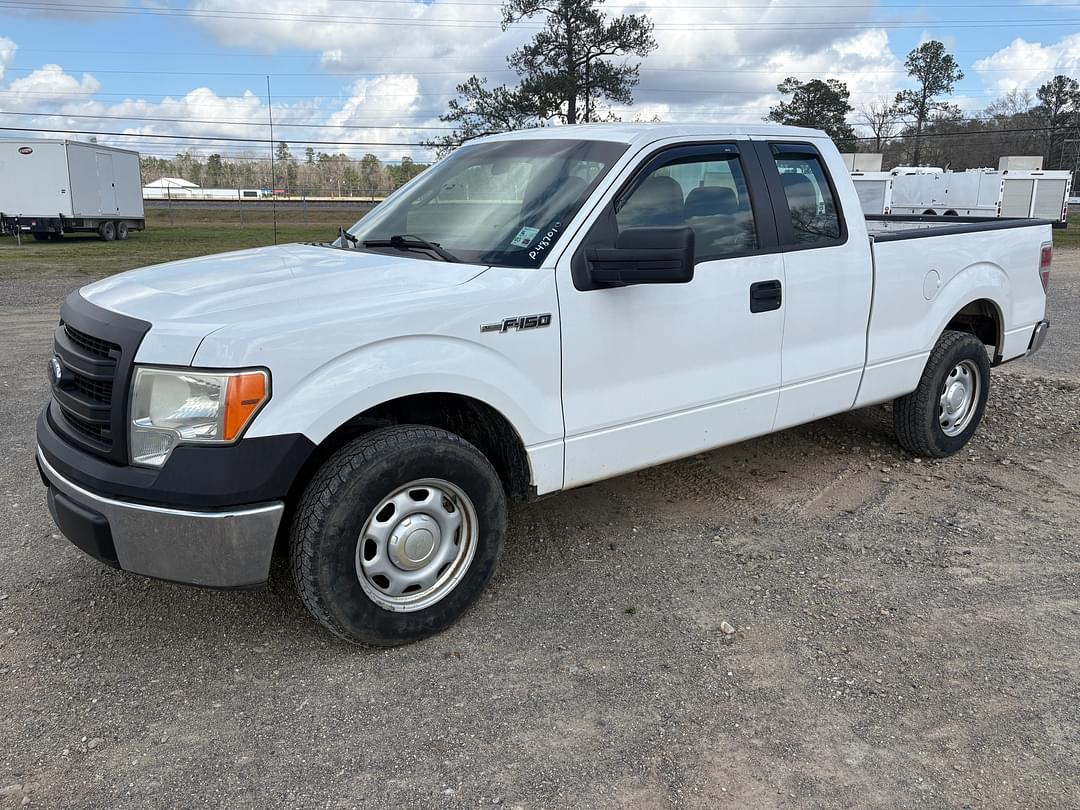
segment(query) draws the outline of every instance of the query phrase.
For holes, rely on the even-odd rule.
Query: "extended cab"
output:
[[[474,601],[491,576],[504,540],[507,502],[567,489],[849,410],[892,401],[898,441],[913,454],[943,458],[966,445],[987,403],[991,366],[1035,352],[1046,335],[1045,298],[1051,263],[1051,225],[1033,220],[967,221],[865,216],[835,145],[821,131],[760,126],[597,125],[538,129],[471,141],[394,194],[332,244],[284,245],[180,261],[118,275],[85,287],[64,301],[49,368],[54,395],[38,421],[38,459],[55,522],[71,541],[103,562],[137,574],[223,589],[264,583],[277,539],[288,546],[299,595],[317,620],[344,639],[387,646],[444,629]]]

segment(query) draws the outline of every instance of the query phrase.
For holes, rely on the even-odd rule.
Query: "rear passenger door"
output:
[[[850,409],[855,402],[865,362],[867,329],[873,285],[872,255],[868,239],[849,235],[841,198],[831,172],[847,171],[842,164],[830,167],[814,143],[770,142],[755,143],[770,191],[783,256],[786,284],[781,386],[774,429],[780,429]],[[855,193],[851,188],[847,216],[863,217]]]
[[[767,432],[772,428],[780,381],[784,270],[764,181],[749,143],[683,146],[661,150],[646,159],[607,200],[588,234],[560,259],[557,274],[563,354],[563,401],[566,432],[565,486],[570,487]],[[579,264],[587,247],[612,247],[619,232],[628,228],[689,225],[695,232],[695,273],[692,282],[591,289],[583,281]]]

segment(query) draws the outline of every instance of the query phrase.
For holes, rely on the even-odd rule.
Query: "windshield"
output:
[[[382,204],[349,230],[361,245],[373,250],[402,249],[402,235],[429,241],[463,262],[524,267],[538,266],[563,229],[628,145],[596,141],[522,139],[486,142],[461,147]],[[386,245],[396,236],[398,248]]]

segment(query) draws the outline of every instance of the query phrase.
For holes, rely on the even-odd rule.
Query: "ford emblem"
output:
[[[53,386],[58,386],[61,384],[63,377],[63,367],[58,357],[57,356],[53,356],[48,363],[49,378]]]
[[[18,153],[24,155],[29,155],[33,153],[33,148],[26,146],[18,148]]]

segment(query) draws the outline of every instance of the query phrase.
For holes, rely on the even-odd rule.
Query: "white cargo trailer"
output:
[[[59,238],[71,232],[96,232],[103,240],[125,239],[130,230],[143,230],[145,223],[138,153],[94,143],[49,139],[14,140],[0,140],[0,232],[32,234],[35,239]]]
[[[864,214],[878,216],[892,214],[892,202],[894,173],[882,171],[853,171],[851,175]]]
[[[937,169],[896,169],[893,173],[891,214],[898,215],[1027,218],[1043,219],[1063,224],[1067,221],[1068,199],[1072,178],[1069,171],[971,169],[963,172],[944,171]]]

